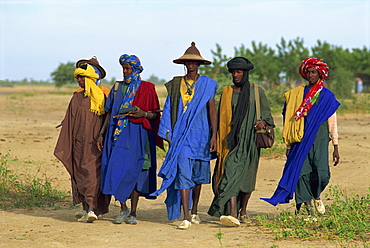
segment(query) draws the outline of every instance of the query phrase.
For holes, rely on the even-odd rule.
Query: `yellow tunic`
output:
[[[187,85],[184,78],[181,79],[180,88],[180,92],[184,108],[184,112],[186,112],[187,108],[187,104],[191,101],[194,95],[195,87],[194,83],[196,82],[193,80],[187,80],[190,86]],[[187,94],[187,92],[191,92],[191,95]]]

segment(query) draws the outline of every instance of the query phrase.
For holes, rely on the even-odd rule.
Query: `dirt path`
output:
[[[273,235],[262,231],[261,227],[251,226],[242,226],[238,228],[230,228],[220,225],[217,219],[206,214],[213,196],[210,185],[204,185],[200,202],[199,213],[203,223],[199,225],[194,225],[187,231],[175,230],[181,220],[167,221],[164,202],[165,193],[156,200],[141,199],[139,203],[138,217],[139,225],[133,226],[124,224],[115,226],[112,222],[120,208],[112,202],[109,213],[92,224],[75,222],[74,214],[78,208],[70,208],[70,202],[61,203],[52,208],[17,209],[9,211],[0,211],[0,247],[221,247],[215,233],[224,232],[223,247],[270,247],[274,245],[281,247],[338,247],[334,243],[319,241],[275,241]],[[71,95],[55,94],[45,94],[56,89],[49,87],[22,87],[20,88],[0,88],[0,151],[2,155],[9,153],[9,159],[18,159],[17,163],[12,163],[10,168],[11,172],[27,175],[41,177],[45,176],[52,182],[53,186],[61,190],[70,190],[69,176],[63,166],[53,157],[53,151],[59,130],[54,127],[62,120]],[[370,124],[370,115],[345,115],[338,118],[339,127],[341,164],[332,169],[331,185],[337,185],[349,195],[356,194],[364,195],[369,191],[369,168],[368,153],[370,146],[369,128]],[[278,209],[258,199],[262,197],[270,197],[280,178],[284,162],[284,158],[269,160],[262,157],[258,174],[257,189],[252,196],[248,209],[253,220],[257,214],[278,213]],[[282,208],[294,211],[291,204],[287,204]],[[8,95],[13,92],[21,92],[17,95]]]

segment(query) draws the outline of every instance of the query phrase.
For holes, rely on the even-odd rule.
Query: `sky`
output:
[[[50,74],[62,63],[75,62],[81,59],[88,59],[95,55],[108,74],[106,79],[122,79],[122,71],[118,61],[119,56],[124,53],[137,55],[141,60],[144,70],[141,75],[144,80],[154,74],[160,79],[170,80],[174,75],[184,75],[184,66],[172,63],[175,58],[179,58],[190,45],[193,40],[204,58],[212,61],[212,50],[216,50],[216,44],[220,45],[223,53],[230,57],[234,56],[234,49],[243,45],[250,49],[252,41],[265,44],[274,49],[281,39],[290,40],[302,37],[305,47],[315,46],[318,40],[348,49],[370,47],[370,0],[364,0],[192,0],[42,0],[34,1],[0,0],[0,80],[21,80],[25,78],[37,80],[51,80]]]

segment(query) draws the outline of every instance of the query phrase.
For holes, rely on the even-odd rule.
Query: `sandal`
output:
[[[227,216],[223,215],[220,218],[220,222],[225,225],[235,227],[240,226],[240,224],[239,220],[234,217],[230,215]]]
[[[82,210],[75,213],[75,218],[79,219],[88,213],[84,210]]]
[[[125,221],[127,217],[130,213],[130,209],[129,208],[125,211],[121,211],[120,213],[121,214],[117,216],[114,222],[116,224],[120,224]]]
[[[243,223],[248,224],[252,224],[252,222],[250,218],[246,215],[242,215],[241,217],[240,215],[240,222]]]
[[[134,225],[138,224],[138,223],[135,216],[129,216],[128,220],[124,221],[127,223],[125,224],[130,224]]]
[[[87,214],[86,221],[89,223],[91,223],[98,219],[98,218],[94,212],[92,211],[91,211]]]
[[[177,230],[178,229],[186,230],[189,229],[191,225],[192,225],[190,221],[186,220],[183,220],[181,224],[177,226]]]
[[[192,214],[191,217],[191,223],[194,224],[200,224],[201,222],[201,221],[198,215],[196,214]]]

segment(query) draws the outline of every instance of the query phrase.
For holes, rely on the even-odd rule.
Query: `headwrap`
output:
[[[121,105],[120,110],[125,108],[132,107],[132,103],[139,88],[141,84],[141,80],[140,73],[144,70],[138,57],[133,55],[124,54],[120,56],[119,61],[120,65],[129,64],[132,69],[132,74],[131,74],[124,78],[123,82],[128,85],[128,89],[125,95]],[[118,120],[116,129],[114,135],[114,140],[117,140],[123,128],[127,127],[128,120],[128,116],[121,116]]]
[[[243,57],[236,57],[232,59],[227,63],[228,69],[231,74],[233,70],[243,70],[244,73],[241,82],[237,83],[233,80],[234,85],[238,87],[242,87],[241,93],[240,93],[236,107],[233,113],[231,122],[232,128],[230,132],[227,136],[226,140],[228,144],[228,148],[230,151],[235,148],[238,143],[238,139],[240,128],[249,108],[250,91],[249,74],[249,70],[252,70],[254,67],[253,63],[247,59]]]
[[[97,84],[98,85],[100,81],[99,78],[101,78],[101,74],[102,75],[99,69],[95,66],[91,64],[90,64],[94,69],[95,73],[98,74],[98,78],[99,76],[98,80],[96,80],[95,84]]]
[[[124,81],[128,84],[129,84],[133,81],[135,81],[140,80],[141,82],[140,74],[143,70],[143,68],[141,65],[141,63],[138,57],[134,55],[133,55],[124,54],[120,56],[119,61],[120,65],[128,64],[132,67],[133,73],[126,78],[124,78]]]
[[[299,74],[306,80],[308,81],[307,74],[307,69],[312,68],[317,69],[320,75],[319,79],[311,88],[305,97],[302,103],[295,113],[294,118],[298,120],[299,119],[307,115],[312,106],[317,100],[323,87],[324,80],[328,77],[329,65],[323,61],[316,58],[305,58],[301,63],[298,69]]]
[[[90,101],[90,111],[99,116],[105,113],[104,108],[105,103],[105,99],[103,91],[95,84],[98,80],[99,79],[99,75],[95,72],[94,68],[89,64],[85,64],[80,67],[76,68],[75,72],[74,73],[74,77],[77,79],[79,75],[85,77],[85,89],[84,96],[89,97]]]
[[[250,61],[247,59],[243,57],[236,57],[232,59],[227,63],[228,70],[231,74],[233,70],[243,70],[244,72],[243,78],[242,78],[241,82],[237,83],[233,80],[233,82],[237,87],[241,87],[247,82],[248,82],[249,75],[249,71],[253,69],[254,68],[254,64]]]

